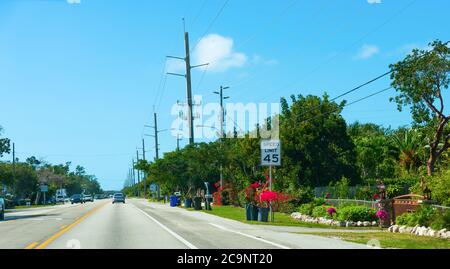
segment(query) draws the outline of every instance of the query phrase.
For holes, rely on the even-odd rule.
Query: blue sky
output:
[[[121,189],[129,167],[144,134],[152,132],[143,128],[144,124],[151,124],[154,106],[158,113],[160,129],[169,128],[175,117],[169,113],[174,103],[185,100],[185,86],[182,78],[162,76],[163,70],[178,70],[177,63],[164,61],[166,55],[184,56],[182,18],[186,18],[186,28],[190,33],[193,50],[193,63],[214,59],[214,65],[206,69],[198,69],[193,72],[193,93],[203,95],[203,102],[217,102],[217,97],[212,93],[221,85],[232,87],[227,91],[231,102],[278,102],[281,96],[287,97],[292,94],[308,94],[321,95],[325,91],[332,97],[387,71],[389,64],[401,59],[414,47],[426,48],[428,42],[436,39],[449,40],[450,33],[447,17],[450,3],[446,0],[350,0],[319,0],[315,1],[287,0],[229,0],[225,6],[226,0],[169,0],[161,1],[139,0],[128,1],[120,0],[1,0],[0,5],[0,125],[4,127],[6,135],[16,143],[18,157],[22,159],[34,155],[53,163],[71,162],[83,166],[98,177],[104,189]],[[343,114],[349,123],[358,120],[395,127],[411,123],[408,113],[399,113],[389,99],[395,92],[390,91],[347,108]],[[389,86],[387,78],[346,97],[350,102]],[[167,132],[161,134],[161,151],[172,151],[176,146],[176,139]],[[150,159],[154,156],[152,139],[146,136]],[[214,50],[208,49],[215,43]]]

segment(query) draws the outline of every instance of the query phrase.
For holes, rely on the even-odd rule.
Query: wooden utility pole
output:
[[[186,78],[186,83],[187,99],[188,113],[187,118],[189,129],[189,144],[193,145],[195,141],[194,134],[194,129],[193,100],[192,87],[191,70],[194,68],[205,66],[210,64],[208,63],[195,66],[191,66],[190,50],[189,39],[189,33],[184,31],[185,54],[185,58],[172,56],[166,56],[169,58],[177,59],[185,61],[186,69],[186,74],[166,73],[170,75],[181,76]]]

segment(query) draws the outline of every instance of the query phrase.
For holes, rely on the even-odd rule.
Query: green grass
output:
[[[312,228],[340,229],[348,229],[371,230],[381,229],[380,228],[374,227],[354,227],[348,228],[332,226],[321,224],[306,223],[298,220],[293,219],[290,215],[282,213],[276,212],[274,218],[274,222],[266,222],[250,221],[246,221],[246,214],[244,208],[229,206],[213,206],[213,211],[207,211],[203,210],[202,212],[217,216],[234,220],[249,224],[258,225],[263,225],[286,226],[292,226]]]
[[[356,243],[367,244],[371,240],[378,240],[382,248],[414,249],[450,249],[450,240],[428,237],[424,237],[408,234],[391,233],[387,232],[369,233],[371,232],[363,233],[349,233],[351,232],[343,233],[328,232],[326,233],[300,233],[303,234],[308,234],[321,236],[326,237],[338,238],[342,240]]]
[[[11,209],[27,209],[36,208],[51,207],[59,204],[49,204],[47,205],[39,205],[23,206],[16,206],[13,208]],[[7,210],[9,210],[8,208]]]

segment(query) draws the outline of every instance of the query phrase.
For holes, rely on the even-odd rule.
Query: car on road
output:
[[[113,204],[118,203],[124,203],[125,205],[125,195],[121,193],[117,193],[113,195],[113,200],[112,202]]]
[[[70,202],[71,200],[71,204],[84,203],[84,202],[83,198],[81,194],[75,194],[71,197]]]
[[[66,198],[65,196],[61,195],[57,195],[56,198],[56,203],[64,203]]]
[[[94,202],[94,199],[92,195],[86,194],[88,195],[83,195],[83,201],[86,202]]]
[[[4,220],[4,215],[6,204],[3,198],[0,198],[0,221]]]

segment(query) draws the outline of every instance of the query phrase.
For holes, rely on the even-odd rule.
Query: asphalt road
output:
[[[296,234],[295,231],[304,231],[308,228],[281,227],[250,225],[218,217],[204,213],[184,210],[179,208],[171,208],[166,205],[148,202],[144,200],[133,199],[124,204],[112,204],[110,200],[102,200],[81,205],[66,205],[49,208],[25,210],[7,213],[5,222],[0,222],[0,249],[150,249],[276,249],[280,248],[305,249],[348,249],[367,248],[366,246],[318,236]]]

